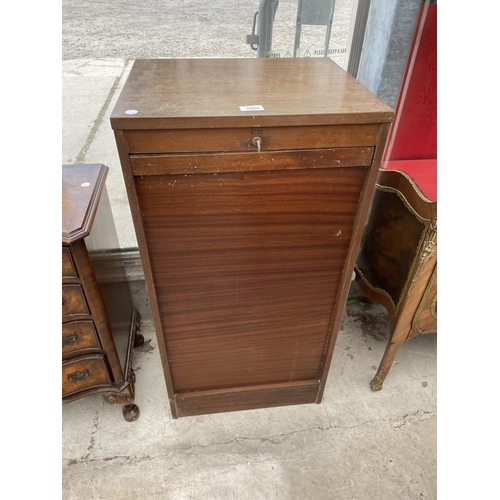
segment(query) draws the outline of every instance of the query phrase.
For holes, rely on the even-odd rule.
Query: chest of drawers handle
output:
[[[68,335],[62,335],[62,348],[67,348],[73,346],[78,339],[78,332],[74,332]]]
[[[90,375],[90,370],[86,369],[82,371],[77,371],[73,373],[67,375],[67,378],[69,382],[76,383],[76,384],[81,383],[87,379]]]

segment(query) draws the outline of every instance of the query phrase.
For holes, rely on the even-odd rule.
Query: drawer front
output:
[[[421,302],[417,310],[413,323],[413,329],[419,333],[437,333],[437,285],[436,268],[427,287]]]
[[[62,285],[62,315],[63,319],[67,319],[74,315],[90,315],[89,310],[84,295],[82,287],[79,285]]]
[[[63,363],[62,368],[62,397],[87,389],[97,387],[111,385],[111,379],[105,363],[103,355],[90,355]]]
[[[257,146],[252,142],[258,136],[261,140],[261,151],[268,151],[302,149],[318,149],[336,147],[343,147],[376,146],[379,129],[379,125],[350,125],[295,127],[273,127],[256,129],[246,128],[224,129],[164,130],[135,130],[126,132],[127,140],[130,153],[178,153],[248,151],[257,151]]]
[[[64,354],[85,349],[100,349],[101,347],[93,321],[73,321],[62,325],[62,353]]]
[[[70,250],[64,246],[62,249],[62,278],[78,278],[78,275],[72,259]]]

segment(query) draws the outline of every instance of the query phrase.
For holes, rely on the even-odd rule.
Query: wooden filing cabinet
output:
[[[136,60],[111,116],[141,255],[173,417],[321,401],[367,212],[393,111],[328,58],[306,59],[246,59]]]
[[[122,405],[124,419],[134,422],[139,416],[139,408],[134,403],[134,387],[135,375],[132,369],[132,346],[142,344],[144,339],[138,332],[140,325],[140,315],[134,308],[123,264],[120,257],[118,241],[105,184],[108,168],[100,164],[62,165],[62,400],[64,404],[93,393],[104,393],[107,403]]]

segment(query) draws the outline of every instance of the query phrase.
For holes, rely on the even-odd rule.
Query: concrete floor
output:
[[[142,414],[136,422],[128,423],[122,418],[121,407],[106,404],[102,396],[91,396],[63,406],[62,413],[63,500],[127,500],[131,499],[206,500],[246,499],[250,500],[405,499],[437,499],[436,437],[436,335],[418,336],[402,346],[382,390],[372,393],[369,385],[386,345],[389,326],[386,311],[376,303],[355,303],[346,307],[322,403],[171,419],[156,337],[142,280],[131,283],[135,303],[143,316],[142,332],[149,343],[147,349],[135,350],[133,365],[137,375],[136,400]]]
[[[402,346],[382,391],[375,393],[368,387],[386,346],[389,325],[387,313],[377,304],[356,303],[346,307],[322,404],[306,405],[172,419],[169,410],[166,389],[144,282],[131,275],[134,301],[143,318],[142,331],[150,347],[136,351],[133,365],[137,375],[136,400],[142,415],[134,424],[123,420],[120,407],[107,405],[99,394],[79,400],[62,407],[62,491],[64,500],[125,500],[134,499],[189,500],[237,500],[418,499],[437,498],[436,443],[436,335],[417,337]],[[137,246],[109,116],[135,57],[255,57],[244,41],[259,2],[170,2],[175,8],[158,15],[157,1],[137,4],[128,0],[100,3],[63,0],[63,70],[62,163],[105,163],[110,169],[106,183],[122,249]],[[346,43],[351,0],[337,0],[339,23],[331,36],[334,43]],[[286,48],[294,41],[289,29],[277,27],[274,48]],[[277,15],[292,18],[296,2],[282,0]],[[353,285],[351,295],[360,295]]]

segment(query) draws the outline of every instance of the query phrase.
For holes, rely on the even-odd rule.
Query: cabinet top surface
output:
[[[111,116],[112,129],[204,128],[315,125],[379,123],[390,122],[393,118],[393,110],[329,58],[291,58],[283,59],[242,58],[238,59],[144,59],[135,61]]]
[[[62,244],[69,244],[88,235],[93,221],[108,170],[107,166],[100,164],[86,164],[66,165],[62,164]]]

